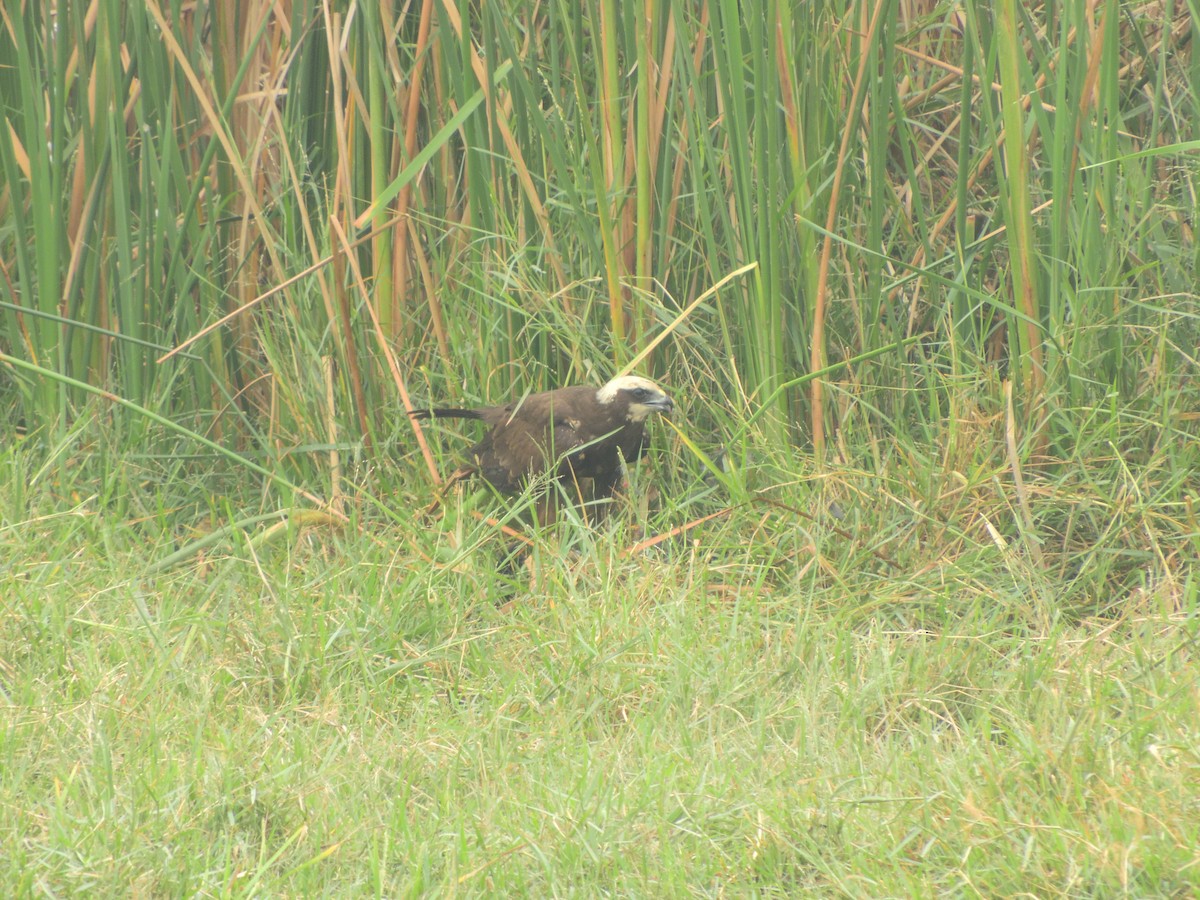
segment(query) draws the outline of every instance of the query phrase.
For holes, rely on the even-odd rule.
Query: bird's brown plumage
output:
[[[500,492],[511,494],[521,490],[525,483],[556,465],[555,478],[567,483],[570,493],[579,494],[581,480],[590,480],[593,499],[608,499],[621,481],[621,459],[632,462],[642,457],[646,447],[645,422],[650,414],[672,411],[673,403],[654,382],[635,376],[621,376],[599,389],[589,386],[574,386],[533,394],[507,405],[471,409],[441,408],[413,411],[414,418],[459,418],[480,420],[490,427],[488,433],[469,450],[470,464],[462,474],[478,473]]]

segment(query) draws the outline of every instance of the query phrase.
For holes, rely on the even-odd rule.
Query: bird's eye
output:
[[[634,398],[639,401],[644,400],[649,396],[649,391],[644,388],[636,388],[633,392]]]

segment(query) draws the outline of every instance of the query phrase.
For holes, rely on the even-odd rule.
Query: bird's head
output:
[[[614,378],[597,391],[597,400],[604,405],[618,404],[626,409],[625,418],[631,422],[643,422],[650,414],[661,413],[670,413],[673,409],[673,402],[658,386],[648,379],[638,376],[627,375]]]

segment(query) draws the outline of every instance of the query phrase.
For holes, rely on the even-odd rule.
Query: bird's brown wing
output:
[[[577,417],[581,398],[591,394],[591,388],[579,390],[573,388],[531,395],[516,403],[487,410],[484,418],[492,427],[490,432],[473,450],[481,474],[502,492],[518,491],[527,478],[539,475],[589,440]]]

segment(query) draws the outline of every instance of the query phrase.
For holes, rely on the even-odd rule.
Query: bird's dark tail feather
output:
[[[479,410],[462,408],[435,408],[414,410],[409,413],[412,418],[419,419],[446,418],[454,418],[478,420],[484,418]]]

